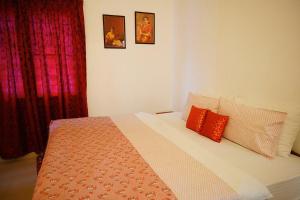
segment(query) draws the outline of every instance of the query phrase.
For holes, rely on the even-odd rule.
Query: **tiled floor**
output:
[[[36,179],[36,155],[32,153],[24,157],[18,159],[6,161],[0,160],[0,200],[28,200],[32,199],[32,195]]]

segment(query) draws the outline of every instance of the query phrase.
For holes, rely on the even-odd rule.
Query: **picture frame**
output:
[[[104,44],[104,48],[123,49],[127,48],[126,47],[126,39],[125,20],[125,16],[117,15],[113,15],[103,14],[102,19],[103,17],[103,32]]]
[[[138,44],[155,44],[155,13],[145,12],[135,11],[135,43]]]

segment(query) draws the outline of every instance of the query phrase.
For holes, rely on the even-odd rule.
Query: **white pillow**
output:
[[[183,114],[182,118],[186,121],[191,109],[192,105],[194,105],[200,108],[207,109],[208,109],[214,112],[218,112],[219,104],[219,98],[208,97],[191,93],[189,93],[187,101]]]
[[[287,157],[290,155],[292,148],[296,153],[300,153],[300,138],[299,136],[296,143],[295,141],[296,139],[298,134],[300,131],[300,112],[294,112],[288,112],[288,115],[284,125],[282,133],[280,136],[278,148],[278,152],[277,150],[278,155],[282,156],[283,157]],[[295,143],[294,147],[293,148],[294,141]]]
[[[295,153],[300,154],[300,133],[298,133],[298,135],[296,139],[292,149]]]
[[[235,103],[235,101],[231,101],[221,98],[220,102],[219,113],[224,115],[228,115],[230,118],[224,133],[224,137],[249,149],[268,157],[275,157],[278,147],[279,138],[282,131],[283,124],[286,118],[286,113],[263,109],[257,108]]]
[[[287,117],[284,123],[281,134],[280,133],[278,144],[277,155],[281,156],[282,157],[288,157],[290,154],[293,147],[293,152],[300,153],[300,106],[286,102],[282,103],[273,103],[265,105],[260,104],[256,106],[261,107],[268,107],[268,109],[273,109],[288,113]],[[236,103],[241,103],[241,102],[245,103],[245,99],[238,99],[240,100]],[[297,138],[297,141],[295,141],[296,139]],[[236,100],[236,98],[233,99]]]

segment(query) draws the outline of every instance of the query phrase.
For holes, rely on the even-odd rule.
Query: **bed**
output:
[[[268,159],[261,155],[247,149],[224,138],[223,138],[221,143],[213,143],[208,139],[204,137],[199,137],[190,130],[185,128],[185,122],[181,118],[181,113],[171,113],[157,116],[162,120],[169,125],[177,129],[186,134],[191,133],[189,136],[191,140],[195,140],[217,156],[222,158],[242,170],[256,179],[266,186],[273,196],[271,199],[300,199],[300,157],[291,154],[290,157],[286,158],[278,156],[273,159]]]
[[[229,141],[223,138],[221,143],[216,143],[185,128],[185,122],[181,118],[181,113],[173,113],[155,115],[144,113],[114,117],[104,117],[57,120],[51,124],[48,144],[43,162],[38,177],[34,193],[33,199],[166,199],[253,199],[300,199],[300,158],[293,155],[287,158],[279,157],[272,159],[267,158]]]

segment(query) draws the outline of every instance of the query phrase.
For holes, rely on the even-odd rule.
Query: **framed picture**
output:
[[[155,44],[155,13],[141,12],[137,12],[136,10],[135,15],[135,43],[138,44]]]
[[[125,16],[113,15],[109,15],[103,14],[103,28],[104,44],[104,48],[120,48],[125,49],[126,47],[126,42],[125,23]]]

